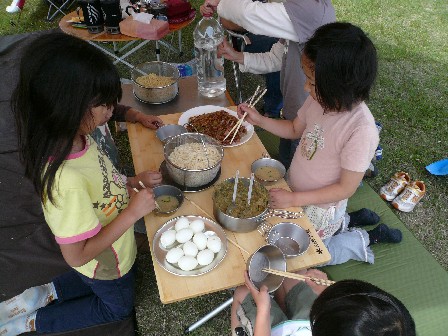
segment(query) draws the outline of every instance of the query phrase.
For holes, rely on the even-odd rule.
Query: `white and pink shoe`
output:
[[[25,2],[25,0],[13,0],[11,4],[12,5],[7,6],[6,8],[6,12],[11,13],[15,13],[19,12],[23,9]]]

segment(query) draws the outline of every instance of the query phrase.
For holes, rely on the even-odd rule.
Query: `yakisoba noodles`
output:
[[[152,73],[147,75],[138,77],[136,78],[136,82],[142,86],[146,87],[147,88],[157,88],[167,86],[171,84],[175,81],[172,77],[160,76]]]
[[[229,145],[233,136],[227,137],[225,141],[224,139],[239,120],[239,119],[224,110],[214,112],[195,116],[189,118],[188,123],[186,127],[189,132],[197,132],[208,135],[224,145]],[[233,143],[238,143],[247,132],[246,127],[241,125],[234,139]]]
[[[216,147],[208,144],[196,143],[188,143],[177,146],[173,151],[168,157],[169,161],[175,165],[184,169],[192,170],[197,170],[204,169],[215,166],[219,162],[221,158],[220,153]],[[203,148],[205,144],[206,149]]]

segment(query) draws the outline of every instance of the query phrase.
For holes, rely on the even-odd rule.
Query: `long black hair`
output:
[[[305,44],[303,53],[314,65],[317,100],[326,111],[340,111],[351,110],[354,105],[369,99],[370,90],[374,83],[377,72],[377,55],[375,45],[360,28],[349,23],[341,22],[334,22],[319,27],[311,38]]]
[[[409,312],[399,300],[390,294],[369,283],[358,280],[344,280],[338,282],[324,290],[321,294],[315,301],[311,309],[310,318],[313,336],[415,336],[416,334],[414,321]]]
[[[12,106],[15,115],[21,159],[24,163],[26,176],[30,178],[43,203],[47,199],[54,204],[52,190],[56,176],[56,172],[70,153],[73,142],[84,118],[91,113],[91,108],[105,104],[114,106],[121,97],[120,77],[114,65],[101,51],[82,40],[63,33],[50,33],[36,39],[26,49],[21,60],[19,80],[17,87],[13,95]]]

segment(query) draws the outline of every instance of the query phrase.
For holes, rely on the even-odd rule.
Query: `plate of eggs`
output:
[[[157,261],[164,269],[173,274],[184,276],[197,276],[209,272],[219,264],[226,254],[227,248],[227,239],[224,230],[217,223],[206,217],[190,215],[192,216],[182,216],[176,217],[166,222],[156,233],[153,240],[153,250]]]

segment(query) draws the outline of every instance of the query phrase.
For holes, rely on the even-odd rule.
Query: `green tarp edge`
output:
[[[349,200],[349,212],[365,207],[374,211],[380,215],[381,221],[392,227],[401,229],[403,233],[403,241],[399,244],[382,244],[373,246],[376,262],[372,265],[353,261],[340,265],[324,267],[324,271],[334,280],[351,279],[365,280],[391,293],[401,300],[411,313],[416,323],[418,335],[423,336],[448,335],[448,274],[442,267],[396,216],[386,202],[382,200],[374,190],[365,183]]]

